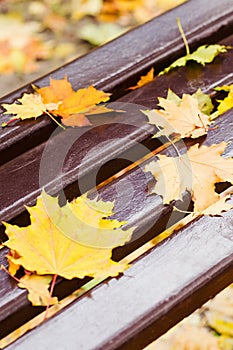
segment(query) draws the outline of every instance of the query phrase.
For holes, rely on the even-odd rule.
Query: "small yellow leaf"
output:
[[[19,257],[17,253],[15,251],[11,250],[8,255],[8,257],[7,255],[9,265],[8,270],[11,275],[14,276],[20,267],[21,266],[10,259],[12,258],[17,259]]]
[[[24,288],[28,290],[28,298],[30,302],[31,302],[33,306],[44,306],[53,305],[58,303],[58,301],[57,297],[50,297],[49,288],[50,283],[53,277],[49,275],[41,276],[34,274],[30,274],[32,275],[26,275],[24,276],[20,279],[20,283],[17,285],[21,288]]]
[[[232,85],[219,87],[216,88],[217,91],[227,91],[228,93],[227,97],[226,97],[222,100],[218,100],[219,104],[217,108],[219,115],[223,114],[224,113],[230,109],[233,108],[233,83]]]

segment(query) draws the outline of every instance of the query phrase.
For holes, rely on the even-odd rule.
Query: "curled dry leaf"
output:
[[[163,196],[163,202],[168,203],[174,199],[182,199],[182,195],[185,189],[191,192],[195,212],[201,212],[220,199],[220,195],[215,192],[215,183],[227,181],[233,184],[233,159],[231,158],[226,159],[221,156],[227,145],[228,144],[224,142],[215,145],[198,147],[198,144],[191,147],[184,156],[176,157],[168,157],[164,155],[158,155],[159,160],[156,162],[154,161],[145,166],[145,171],[150,171],[154,176],[157,181],[152,191],[152,192]]]

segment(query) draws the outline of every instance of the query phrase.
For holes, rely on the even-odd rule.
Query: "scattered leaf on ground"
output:
[[[123,28],[115,23],[98,23],[88,22],[84,24],[83,25],[79,31],[79,37],[83,40],[87,41],[92,44],[92,45],[97,46],[101,45],[109,41],[114,39],[125,32],[128,28]]]
[[[135,90],[142,87],[143,86],[144,86],[150,82],[153,81],[154,77],[154,68],[152,67],[148,73],[144,76],[141,76],[140,80],[137,82],[136,86],[134,86],[127,89],[129,90]]]
[[[191,147],[187,152],[187,156],[173,157],[168,157],[164,155],[158,155],[159,160],[151,162],[145,168],[145,172],[150,171],[154,176],[157,181],[152,191],[152,192],[163,196],[163,202],[168,203],[174,199],[182,199],[182,194],[185,188],[190,191],[194,202],[194,212],[201,212],[219,200],[220,196],[215,191],[215,184],[219,182],[233,182],[233,159],[231,158],[226,159],[221,156],[227,145],[227,143],[223,142],[219,144],[208,146],[200,146],[199,148],[197,144]]]
[[[200,110],[197,98],[193,96],[187,94],[183,94],[182,99],[174,98],[174,92],[171,96],[171,91],[168,95],[169,99],[159,98],[159,106],[165,110],[148,110],[143,112],[148,118],[150,124],[154,124],[158,126],[163,128],[160,132],[155,135],[156,137],[162,134],[170,135],[175,132],[179,134],[183,138],[188,137],[197,138],[207,133],[208,127],[210,125],[210,121],[209,117]]]
[[[28,21],[24,23],[22,18],[18,15],[14,14],[5,14],[0,16],[0,73],[4,74],[16,72],[21,73],[30,73],[38,69],[36,62],[38,60],[51,58],[52,52],[49,42],[44,42],[42,37],[39,33],[41,26],[38,22]]]
[[[52,276],[50,275],[46,275],[42,276],[34,274],[29,275],[25,274],[20,280],[20,283],[17,285],[21,288],[29,290],[28,291],[28,298],[30,302],[31,302],[33,306],[44,306],[53,305],[58,303],[58,301],[57,297],[51,297],[49,291],[50,282],[52,281]]]

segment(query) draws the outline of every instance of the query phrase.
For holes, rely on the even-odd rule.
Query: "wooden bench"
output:
[[[62,183],[48,171],[47,186],[50,192],[55,194],[64,187],[67,198],[71,199],[92,188],[95,176],[98,170],[99,196],[105,200],[115,200],[116,219],[127,220],[129,226],[137,226],[131,243],[114,250],[113,257],[117,261],[125,258],[133,262],[131,268],[118,278],[105,280],[98,284],[89,279],[66,281],[59,279],[55,291],[61,300],[73,293],[73,302],[55,315],[8,346],[7,349],[83,349],[88,350],[141,349],[158,337],[232,282],[233,264],[233,229],[232,210],[219,217],[198,217],[182,227],[169,236],[169,228],[163,235],[159,236],[167,227],[179,222],[185,215],[180,212],[172,212],[172,205],[163,206],[160,196],[147,196],[151,180],[138,166],[130,165],[151,151],[150,160],[158,153],[161,142],[151,138],[155,130],[153,126],[146,123],[146,118],[129,107],[128,114],[118,114],[92,119],[95,126],[83,135],[83,129],[71,129],[59,132],[50,141],[54,151],[63,145],[65,140],[73,135],[77,140],[67,154]],[[98,88],[112,93],[112,101],[121,104],[135,104],[150,108],[156,108],[158,96],[165,96],[169,87],[179,95],[195,92],[199,88],[215,97],[213,90],[215,86],[233,83],[232,65],[233,53],[232,49],[204,67],[194,64],[175,70],[132,92],[127,89],[152,67],[158,72],[184,53],[184,46],[176,24],[176,17],[180,18],[192,51],[202,44],[219,42],[228,45],[233,45],[233,0],[192,0],[78,59],[33,83],[40,87],[48,84],[50,76],[57,79],[67,76],[75,90],[93,84]],[[0,130],[0,184],[0,220],[23,225],[30,221],[23,205],[32,205],[41,191],[39,175],[42,155],[50,137],[57,126],[47,117],[34,121],[22,122]],[[25,290],[18,288],[15,283],[4,271],[0,269],[0,302],[1,338],[10,340],[13,332],[27,323],[42,312],[45,308],[33,307],[28,302]],[[218,119],[218,130],[211,130],[203,141],[205,145],[232,140],[233,128],[231,109],[223,118]],[[1,103],[10,103],[21,97],[23,92],[32,92],[32,87],[28,85],[2,98]],[[185,192],[184,200],[179,207],[186,210],[191,196]],[[6,265],[5,255],[7,251],[4,247],[0,252],[0,262]],[[1,241],[6,240],[4,229],[1,225]],[[229,145],[228,154],[233,155],[233,146]]]

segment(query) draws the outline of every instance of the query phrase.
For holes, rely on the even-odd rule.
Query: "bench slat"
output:
[[[21,348],[25,350],[54,348],[64,350],[83,349],[87,350],[140,349],[148,344],[167,330],[177,322],[200,306],[211,297],[232,282],[233,262],[233,229],[232,210],[221,217],[202,217],[185,227],[153,249],[139,260],[122,276],[117,279],[112,279],[96,287],[58,315],[30,332],[7,348],[11,350]]]
[[[37,86],[41,87],[49,84],[49,77],[61,79],[66,75],[69,79],[74,89],[82,88],[92,84],[101,89],[112,92],[114,99],[126,93],[125,89],[135,83],[143,73],[154,65],[158,72],[184,53],[184,46],[176,24],[176,17],[180,18],[191,48],[195,48],[201,44],[217,41],[228,35],[233,23],[233,6],[231,0],[214,1],[204,0],[189,0],[188,2],[138,28],[76,60],[33,82]],[[56,126],[47,118],[42,118],[35,121],[26,121],[9,128],[0,129],[0,164],[7,161],[47,139]],[[0,99],[0,103],[11,103],[20,97],[24,93],[33,92],[29,84]]]
[[[232,213],[228,213],[222,218],[201,218],[182,230],[136,262],[134,266],[118,279],[113,279],[109,281],[110,288],[104,283],[95,289],[97,313],[89,309],[92,305],[88,298],[81,298],[65,311],[10,347],[16,349],[18,345],[28,349],[42,334],[47,341],[47,348],[56,345],[56,336],[61,335],[60,328],[68,316],[69,323],[76,326],[62,338],[71,340],[67,344],[67,349],[140,349],[165,331],[176,322],[196,308],[231,282],[232,266],[232,250],[231,241],[232,221],[228,216]],[[54,73],[53,77],[60,78],[67,74],[75,89],[93,83],[106,91],[113,90],[113,100],[122,94],[125,88],[137,81],[139,76],[153,64],[159,70],[183,53],[183,45],[177,30],[175,18],[180,17],[190,45],[193,49],[202,43],[213,42],[232,32],[233,14],[232,1],[225,0],[220,3],[191,0],[184,5],[133,31],[119,39],[64,67]],[[33,203],[39,194],[38,177],[41,156],[44,144],[39,144],[48,138],[54,127],[48,119],[35,122],[23,123],[19,126],[3,129],[1,136],[3,161],[14,158],[0,168],[0,182],[3,186],[2,210],[1,217],[5,220],[14,219],[17,223],[24,219],[23,204]],[[146,197],[150,179],[136,168],[103,187],[100,191],[102,198],[116,200],[117,218],[129,221],[130,225],[139,224],[138,233],[161,215],[161,219],[146,235],[125,247],[114,250],[114,258],[118,260],[161,232],[166,226],[172,206],[163,207],[158,196]],[[231,69],[232,51],[218,58],[204,69],[196,66],[183,68],[161,77],[139,90],[129,93],[116,101],[137,103],[152,108],[156,106],[156,97],[165,95],[168,87],[172,87],[177,94],[192,93],[199,87],[208,92],[216,85],[232,83],[233,79]],[[77,170],[83,155],[88,148],[93,148],[97,141],[108,139],[121,134],[121,140],[113,146],[94,155],[96,168],[115,155],[123,157],[133,146],[131,139],[137,142],[145,142],[154,128],[148,125],[143,129],[119,128],[115,125],[100,129],[87,137],[83,153],[79,155],[79,147],[74,148],[71,153],[72,162],[67,161],[65,185],[71,196],[77,195]],[[25,291],[18,289],[15,284],[4,272],[0,270],[0,320],[12,330],[20,325],[19,320],[15,320],[15,315],[25,314],[20,321],[21,325],[41,310],[29,306]],[[217,121],[219,128],[209,132],[205,144],[231,140],[233,127],[231,110]],[[136,195],[131,204],[120,210],[122,203],[116,197],[116,186],[127,189],[127,181],[133,181]],[[182,276],[182,269],[176,273],[180,283],[171,285],[170,280],[174,281],[173,270],[169,270],[172,256],[175,267],[179,269],[187,252],[187,274]],[[204,256],[203,243],[205,243],[209,259],[204,259],[195,271],[191,271],[191,266],[196,266],[199,256]],[[75,290],[86,282],[77,279],[67,284],[67,290]],[[29,91],[27,86],[8,96],[4,101],[12,101],[23,92]],[[88,177],[94,170],[93,164],[89,163],[87,167],[81,171],[81,177]],[[209,243],[213,224],[214,230],[223,225],[225,229]],[[169,278],[162,280],[168,299],[164,301],[163,289],[159,289],[159,279],[163,274]],[[105,60],[111,63],[112,73],[107,76],[101,64],[105,64]],[[103,61],[91,73],[90,64],[102,57]],[[144,125],[146,119],[136,114],[132,116],[139,125]],[[48,76],[35,82],[41,87],[48,83]],[[117,52],[117,56],[110,59],[115,62],[116,66],[109,61],[109,52]],[[55,192],[59,191],[59,186],[55,183],[49,187]],[[195,244],[188,250],[180,248],[188,246],[188,239]],[[52,142],[62,141],[63,137],[61,132]],[[208,14],[198,8],[198,5],[208,7]],[[224,44],[232,44],[233,38],[223,39]],[[4,260],[6,249],[1,249],[0,260]],[[88,330],[82,337],[74,332],[83,332],[83,326]],[[147,286],[150,303],[145,301],[145,293]],[[118,312],[126,308],[119,323]],[[47,324],[53,330],[54,338],[46,329]],[[221,248],[216,257],[214,250],[221,243]],[[101,310],[102,298],[105,298],[106,308]],[[136,62],[132,58],[133,49],[137,51]],[[181,15],[188,12],[192,13],[192,19]],[[144,44],[139,49],[135,44],[135,40]],[[117,321],[110,325],[109,315]],[[57,286],[63,288],[64,282],[59,280]],[[158,41],[151,46],[152,38],[156,37]],[[106,303],[109,297],[113,297],[111,305]],[[159,145],[154,140],[151,147],[155,148]],[[132,287],[125,297],[123,291]],[[127,46],[130,52],[120,51]],[[85,319],[90,323],[90,329],[85,324]],[[178,214],[174,221],[179,220],[182,215]],[[83,312],[83,324],[79,314]],[[98,319],[103,321],[99,329]],[[148,42],[144,39],[149,32]],[[122,116],[116,115],[116,122]],[[232,147],[227,151],[232,155]],[[228,248],[225,239],[230,241]],[[65,349],[63,341],[60,348]],[[173,258],[171,249],[175,249]],[[183,262],[183,274],[186,268]],[[190,200],[186,193],[185,200]],[[205,228],[208,232],[203,236]],[[196,248],[200,245],[200,253]],[[122,56],[122,61],[116,59]],[[141,307],[136,310],[141,301]],[[112,175],[108,172],[105,177]],[[169,27],[169,41],[167,36]],[[115,293],[113,286],[117,286]],[[15,216],[21,214],[22,218]],[[133,292],[137,292],[133,298]],[[182,306],[178,303],[182,300]]]
[[[121,114],[117,113],[114,117],[104,116],[98,119],[97,122],[110,123],[108,126],[100,127],[85,133],[80,139],[79,137],[84,132],[83,129],[70,129],[58,134],[52,139],[51,143],[54,149],[48,170],[48,181],[54,181],[53,186],[51,183],[52,193],[57,193],[60,189],[57,179],[57,174],[51,179],[55,166],[57,159],[53,154],[60,154],[59,149],[63,149],[63,144],[66,144],[70,137],[74,137],[78,140],[70,150],[68,154],[64,168],[66,174],[65,179],[62,185],[66,186],[71,184],[79,178],[80,182],[84,177],[86,182],[85,186],[86,190],[90,189],[90,184],[87,177],[92,178],[95,170],[108,161],[117,157],[121,154],[139,143],[149,138],[154,129],[154,127],[146,123],[147,120],[145,116],[126,106],[130,112]],[[142,104],[150,109],[156,107],[156,97],[166,95],[169,85],[177,93],[191,93],[195,91],[199,82],[203,80],[203,90],[210,93],[213,87],[220,84],[233,82],[233,78],[231,64],[233,57],[233,50],[230,51],[223,55],[210,65],[204,67],[198,67],[193,73],[193,66],[185,67],[178,72],[160,77],[146,86],[129,94],[125,97],[118,100],[120,102],[127,102],[137,104]],[[41,163],[41,158],[46,142],[45,142],[0,167],[0,183],[2,187],[0,191],[1,195],[0,202],[0,220],[10,220],[23,212],[25,204],[32,205],[41,191],[41,187],[39,184],[39,171]],[[92,151],[91,156],[87,158],[84,166],[83,158],[88,151]],[[228,45],[233,44],[233,36],[223,41]],[[143,156],[135,151],[131,153],[135,155],[134,160]],[[101,150],[96,146],[106,141]],[[105,175],[106,178],[111,175],[110,168]],[[152,147],[156,147],[156,141],[152,141]],[[110,124],[115,122],[123,124]]]
[[[116,218],[121,221],[128,220],[130,226],[138,226],[134,238],[139,237],[136,241],[123,247],[115,249],[113,256],[117,261],[137,248],[163,231],[168,224],[169,219],[169,225],[180,220],[185,214],[178,213],[174,216],[172,222],[169,216],[172,210],[171,206],[163,206],[160,196],[148,196],[148,189],[151,177],[144,174],[141,170],[136,168],[107,184],[99,190],[100,197],[106,201],[115,201]],[[10,278],[6,275],[4,271],[0,271],[0,306],[2,323],[7,316],[12,316],[24,307],[27,311],[25,313],[29,312],[28,306],[28,302],[26,298],[26,292],[18,289]],[[209,132],[204,144],[217,143],[232,137],[233,126],[232,115],[232,109],[223,116],[216,120],[216,124],[220,127]],[[186,193],[184,203],[177,206],[181,209],[187,210],[190,198]],[[228,146],[228,155],[233,157],[233,143]],[[74,282],[74,288],[85,283],[85,281],[77,282]],[[6,249],[0,251],[0,256],[3,261]],[[5,321],[5,328],[10,327],[10,319]],[[141,232],[146,232],[150,231],[141,238]],[[123,191],[119,193],[119,188]],[[124,192],[124,196],[120,195]],[[35,314],[38,312],[35,310]]]

